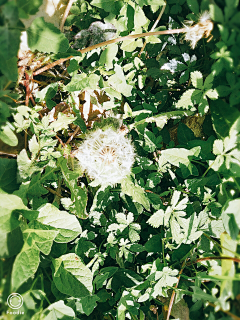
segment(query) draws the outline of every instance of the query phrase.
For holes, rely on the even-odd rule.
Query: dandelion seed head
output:
[[[113,186],[122,181],[131,172],[131,168],[134,162],[135,156],[134,148],[130,140],[118,131],[109,128],[103,131],[103,130],[99,128],[87,135],[85,140],[79,148],[75,155],[79,161],[82,168],[91,179],[95,180],[95,182],[102,186],[106,186],[110,185]]]
[[[191,21],[186,21],[184,25],[186,30],[185,36],[185,40],[190,42],[191,48],[194,49],[198,41],[202,38],[207,38],[211,36],[209,40],[210,41],[212,37],[210,32],[212,31],[214,26],[212,21],[210,20],[210,16],[209,12],[205,11],[200,16],[197,24],[193,25],[192,26],[193,22]]]

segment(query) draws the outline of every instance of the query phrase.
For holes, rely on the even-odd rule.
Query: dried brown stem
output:
[[[73,3],[74,3],[75,0],[69,0],[69,1],[66,8],[64,13],[62,19],[60,26],[60,30],[62,33],[64,25],[66,20],[71,8]]]
[[[169,320],[170,318],[171,313],[172,309],[175,296],[176,292],[174,291],[176,290],[173,290],[169,304],[167,316],[166,320]],[[176,285],[173,287],[176,289],[178,286],[180,279],[180,277],[186,265],[186,260],[185,260],[182,265],[182,267],[179,273],[179,276],[178,276]]]
[[[90,52],[90,51],[100,47],[115,43],[121,41],[134,39],[148,36],[157,35],[176,34],[185,32],[187,30],[184,28],[180,28],[182,29],[178,29],[159,31],[151,32],[138,34],[130,35],[110,40],[100,43],[97,44],[78,51],[83,54],[83,53]],[[70,59],[74,57],[75,56],[70,56],[66,58],[62,58],[44,67],[39,69],[33,73],[33,77],[45,71]]]
[[[56,135],[57,136],[55,136],[63,147],[65,147],[65,145],[61,139]]]
[[[78,132],[80,129],[78,126],[76,129],[67,141],[66,144],[66,146],[69,142],[70,144],[70,142]]]
[[[198,263],[202,261],[217,260],[231,260],[235,262],[240,263],[240,259],[238,258],[231,257],[225,256],[221,256],[217,257],[208,257],[200,258],[195,261],[188,262],[187,265],[188,266],[194,263]]]
[[[45,189],[46,189],[53,194],[61,198],[63,197],[59,194],[59,193],[52,189],[48,187],[45,187]]]
[[[163,14],[166,7],[166,5],[163,5],[162,9],[159,15],[151,29],[150,32],[154,31],[154,30],[159,22],[162,16],[162,14]],[[145,48],[145,47],[147,43],[146,38],[144,42],[144,43],[138,55],[140,57],[141,54]]]

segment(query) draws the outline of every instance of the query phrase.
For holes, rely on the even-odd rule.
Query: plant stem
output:
[[[187,32],[185,28],[180,28],[182,29],[177,29],[160,31],[150,32],[138,34],[135,34],[122,37],[118,37],[118,38],[99,43],[95,45],[88,47],[84,49],[78,50],[81,54],[86,53],[103,46],[126,40],[136,39],[137,38],[155,35],[160,35],[175,34]],[[75,56],[68,56],[70,57],[60,59],[44,67],[39,69],[33,73],[33,77],[45,71],[74,57]]]

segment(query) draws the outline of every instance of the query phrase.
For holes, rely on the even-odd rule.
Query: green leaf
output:
[[[36,97],[36,102],[41,102],[45,101],[47,106],[50,111],[56,104],[55,102],[51,100],[56,94],[58,90],[58,86],[59,86],[58,82],[55,82],[50,84],[43,89],[39,91],[37,91],[35,95]]]
[[[190,163],[190,161],[189,157],[192,157],[194,154],[194,150],[189,150],[182,148],[174,148],[170,149],[162,150],[161,153],[162,157],[172,164],[178,167],[181,165],[179,164],[183,164],[188,167]],[[200,153],[200,147],[197,147],[199,151]]]
[[[0,158],[0,188],[6,192],[9,193],[11,193],[19,188],[19,184],[17,181],[17,163],[15,159]]]
[[[34,247],[30,247],[26,246],[28,247],[23,247],[22,251],[18,254],[15,260],[13,265],[12,276],[12,289],[14,292],[18,288],[26,281],[31,277],[34,276],[34,275],[38,268],[40,262],[39,251],[39,250]]]
[[[101,77],[96,74],[93,74],[87,75],[83,73],[81,74],[74,74],[71,80],[66,86],[66,90],[71,92],[73,91],[77,91],[89,89],[99,89],[98,84],[100,78]]]
[[[199,12],[199,5],[197,0],[187,0],[187,3],[190,9],[193,13],[198,14]]]
[[[69,47],[68,41],[64,35],[60,30],[50,23],[45,22],[43,17],[39,17],[34,20],[31,25],[27,30],[28,40],[28,44],[31,50],[34,51],[36,50],[44,52],[51,53],[66,52]]]
[[[132,87],[132,86],[127,84],[126,81],[126,79],[122,69],[118,64],[115,64],[114,71],[115,69],[115,74],[109,77],[108,82],[110,85],[120,93],[127,97],[131,95]]]
[[[40,208],[39,211],[39,215],[37,219],[37,221],[41,222],[43,224],[54,228],[58,230],[60,232],[59,233],[55,239],[56,242],[58,242],[62,243],[71,241],[77,237],[82,231],[81,225],[80,224],[75,216],[65,211],[61,211],[51,204],[47,202],[47,204]]]
[[[210,105],[212,121],[214,129],[218,135],[222,138],[223,138],[229,135],[229,131],[231,127],[237,118],[239,118],[240,114],[240,113],[237,109],[233,107],[229,107],[229,106],[226,102],[221,99],[216,100],[218,101],[211,101]]]
[[[177,131],[177,135],[179,144],[186,144],[190,141],[195,139],[195,137],[193,131],[184,124],[185,123],[180,122]]]
[[[53,241],[56,237],[58,235],[58,231],[54,230],[43,230],[27,229],[23,231],[24,241],[30,243],[31,243],[31,245],[35,244],[35,247],[39,249],[43,254],[47,255],[50,253],[53,242]]]
[[[201,72],[199,71],[193,71],[195,72],[191,72],[191,79],[192,83],[195,88],[202,89],[203,87],[203,77]]]
[[[5,27],[0,27],[0,42],[1,54],[5,60],[8,60],[16,56],[18,52],[20,43],[20,30],[16,28],[12,29],[9,28],[4,26]]]
[[[115,2],[111,0],[94,0],[91,2],[91,6],[92,5],[105,10],[107,12],[113,12],[114,14],[115,10]]]
[[[2,56],[1,52],[0,55],[0,69],[2,72],[9,80],[13,81],[17,81],[18,78],[17,57],[13,57],[9,59],[5,60]]]
[[[70,212],[82,219],[86,219],[87,215],[86,209],[87,201],[87,190],[85,186],[82,187],[82,188],[77,185],[77,179],[79,175],[78,173],[71,171],[67,168],[67,162],[64,158],[60,158],[62,159],[59,159],[58,164],[60,167],[65,181],[67,185],[71,192],[71,200],[72,202],[69,207]]]
[[[211,17],[214,21],[222,23],[224,22],[224,17],[221,9],[215,4],[209,4],[209,8]]]
[[[68,125],[72,123],[77,118],[72,115],[67,115],[60,112],[59,112],[57,120],[53,121],[50,125],[49,127],[56,132],[64,129],[68,129]]]
[[[33,15],[36,14],[40,6],[42,5],[43,1],[44,0],[33,0],[35,1],[29,0],[16,0],[17,6],[19,10],[20,16],[20,18],[25,19],[27,18],[26,15],[27,14]]]
[[[76,302],[76,307],[77,311],[81,313],[82,314],[86,314],[88,317],[91,314],[97,305],[97,301],[101,299],[96,295],[92,295],[94,296],[88,296],[84,297],[77,301]]]
[[[21,211],[19,210],[27,210],[29,209],[25,206],[20,198],[14,195],[4,194],[0,194],[0,219],[1,217],[0,224],[0,228],[1,232],[9,232],[15,229],[19,226],[20,222],[18,219]]]
[[[228,200],[226,204],[224,206],[222,212],[222,218],[225,229],[232,238],[233,239],[235,240],[237,238],[240,228],[240,217],[239,213],[240,203],[240,199],[236,199],[232,200]]]
[[[19,227],[8,233],[0,233],[0,257],[3,258],[8,258],[13,256],[19,253],[23,245],[23,238],[22,233],[20,227]]]
[[[161,209],[157,211],[147,220],[147,224],[148,222],[152,227],[157,228],[161,225],[163,225],[164,215],[165,214],[163,210]]]
[[[60,258],[53,260],[53,280],[58,290],[63,293],[73,297],[78,298],[85,297],[91,295],[93,288],[92,283],[93,275],[89,268],[84,265],[84,264],[77,255],[73,253],[68,253],[70,254],[62,255]]]
[[[99,60],[99,64],[102,65],[106,65],[106,67],[108,70],[113,68],[113,61],[115,58],[117,54],[118,50],[118,45],[116,44],[110,44],[112,45],[108,45],[104,51],[102,52]]]
[[[0,134],[0,140],[1,140],[6,144],[12,146],[17,146],[18,142],[18,140],[16,136],[10,127],[10,124],[6,124],[6,125],[1,127]]]
[[[133,201],[133,202],[137,202],[141,204],[148,210],[150,209],[150,206],[149,201],[145,194],[144,189],[137,185],[132,181],[131,177],[126,177],[121,183],[122,192],[132,197]]]
[[[67,320],[78,319],[76,318],[75,317],[75,313],[71,307],[65,305],[63,300],[60,300],[52,304],[42,312],[42,315],[45,317],[42,319],[47,320],[55,320],[59,319],[63,320]]]

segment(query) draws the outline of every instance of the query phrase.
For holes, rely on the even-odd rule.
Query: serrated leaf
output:
[[[65,211],[61,211],[51,204],[47,202],[47,204],[40,208],[39,211],[39,217],[38,215],[37,221],[38,221],[47,226],[53,227],[54,228],[59,231],[59,233],[55,239],[56,243],[57,242],[63,243],[71,241],[77,237],[82,231],[81,225],[80,224],[75,216]]]
[[[67,185],[71,192],[71,199],[72,203],[69,207],[70,212],[74,214],[80,218],[85,219],[87,216],[86,208],[87,202],[87,190],[85,186],[82,187],[82,188],[77,185],[77,179],[79,175],[78,173],[71,171],[67,168],[67,162],[64,158],[60,158],[58,162],[58,164],[60,167],[65,181]]]
[[[148,200],[145,194],[144,189],[137,185],[132,182],[131,177],[127,177],[121,182],[122,192],[123,192],[128,195],[131,196],[134,202],[137,202],[141,204],[148,210],[150,209],[150,205]]]
[[[60,32],[60,30],[50,23],[45,22],[43,17],[39,17],[34,20],[31,25],[27,30],[28,40],[28,44],[31,50],[33,51],[37,50],[43,52],[51,53],[66,52],[69,47],[68,41],[64,34]]]
[[[84,264],[77,255],[73,253],[68,253],[70,254],[62,255],[60,258],[53,260],[53,280],[58,290],[63,293],[73,297],[78,298],[89,296],[92,293],[93,287],[92,285],[93,275],[89,268],[84,265]]]
[[[161,209],[159,210],[152,215],[147,221],[147,223],[149,223],[152,227],[157,228],[161,225],[163,225],[164,213],[165,212]]]
[[[60,130],[67,129],[68,129],[68,125],[72,123],[77,117],[72,116],[74,115],[66,115],[60,112],[59,112],[57,120],[53,121],[50,125],[49,127],[56,132]]]
[[[186,91],[185,91],[178,102],[177,101],[176,108],[181,108],[181,107],[185,109],[189,109],[189,107],[193,107],[194,106],[193,103],[194,102],[193,99],[193,94],[197,92],[198,94],[198,90],[194,89],[190,89]]]

